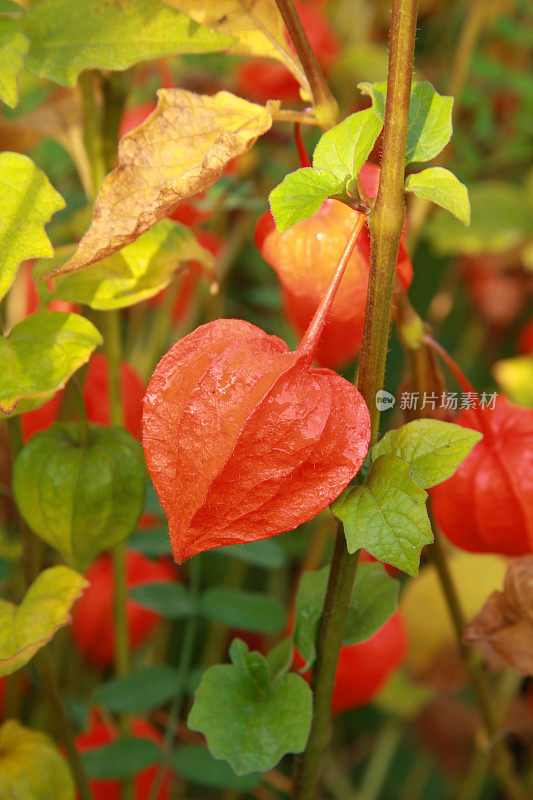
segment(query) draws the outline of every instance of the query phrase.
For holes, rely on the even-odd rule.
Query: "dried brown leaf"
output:
[[[494,592],[489,598],[484,606],[465,631],[464,637],[465,641],[480,645],[484,651],[495,653],[524,675],[533,675],[533,554],[512,559],[508,567],[503,592]]]
[[[200,95],[180,89],[158,91],[158,106],[146,121],[123,137],[119,144],[118,165],[105,179],[96,200],[91,225],[72,258],[43,277],[46,278],[77,271],[110,255],[132,242],[156,223],[169,215],[180,202],[209,188],[222,174],[229,161],[251,149],[258,137],[270,129],[272,122],[272,111],[280,106],[276,101],[270,101],[266,107],[249,102],[227,92],[220,92],[213,96]]]
[[[231,54],[273,58],[282,62],[294,75],[303,87],[309,92],[310,88],[299,59],[289,48],[285,33],[285,25],[275,0],[219,0],[215,3],[207,3],[203,0],[164,0],[165,3],[188,15],[197,22],[222,33],[238,37],[238,42],[230,47]]]

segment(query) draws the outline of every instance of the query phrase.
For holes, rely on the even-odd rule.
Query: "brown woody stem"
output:
[[[325,130],[334,126],[338,118],[338,105],[328,86],[319,63],[308,39],[292,0],[275,0],[290,35],[308,81],[312,94],[315,115],[321,127]]]
[[[383,386],[398,249],[405,214],[404,187],[405,151],[412,76],[417,15],[417,0],[393,0],[391,25],[387,101],[384,131],[384,151],[379,189],[375,206],[369,218],[371,235],[370,276],[358,387],[370,410],[372,430],[371,445],[377,441],[379,430],[379,413],[375,401],[376,393]],[[322,757],[330,737],[331,700],[336,670],[359,554],[349,555],[342,528],[339,524],[325,601],[316,644],[317,656],[312,676],[313,700],[313,717],[310,735],[305,751],[296,761],[292,800],[313,800],[317,793]]]

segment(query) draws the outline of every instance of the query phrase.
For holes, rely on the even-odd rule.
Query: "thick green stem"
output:
[[[322,128],[326,130],[336,124],[338,117],[338,105],[329,88],[319,63],[310,44],[292,0],[276,0],[276,2],[292,40],[310,86],[312,94],[315,115]]]
[[[405,213],[404,192],[405,148],[412,76],[417,15],[417,0],[393,0],[390,41],[388,84],[381,177],[376,204],[370,218],[371,242],[370,276],[358,387],[369,408],[371,420],[371,447],[379,436],[379,413],[375,401],[377,391],[383,386],[398,250]],[[339,525],[322,616],[317,639],[317,657],[312,676],[313,700],[313,719],[306,751],[296,759],[292,800],[313,800],[317,793],[322,757],[330,737],[331,700],[338,658],[357,566],[358,554],[348,555],[342,526]]]
[[[117,154],[117,144],[119,137],[120,124],[127,99],[131,78],[131,72],[112,72],[102,80],[102,87],[104,99],[104,109],[102,125],[103,157],[106,171],[110,171],[116,166]]]
[[[198,620],[198,615],[196,609],[188,618],[185,627],[178,668],[176,690],[169,713],[161,759],[156,775],[152,784],[148,800],[154,800],[158,797],[165,772],[170,763],[175,730],[180,718],[185,693],[187,686],[187,680],[191,667]],[[200,595],[201,579],[201,559],[197,556],[190,561],[190,572],[189,593],[193,608],[197,608]]]

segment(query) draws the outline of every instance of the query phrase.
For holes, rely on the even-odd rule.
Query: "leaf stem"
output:
[[[90,439],[90,433],[84,399],[79,383],[76,377],[72,377],[71,381],[74,391],[74,398],[78,420],[80,435],[80,444],[82,448],[86,448],[88,446]]]
[[[400,742],[403,730],[403,726],[400,718],[394,717],[385,723],[374,745],[364,773],[355,800],[379,800],[382,788]]]
[[[334,126],[338,119],[338,105],[329,88],[320,65],[312,48],[292,0],[275,0],[288,30],[310,86],[312,95],[315,115],[324,131]]]
[[[313,358],[323,330],[345,271],[358,239],[360,233],[366,221],[366,215],[358,212],[356,223],[335,270],[325,295],[324,295],[314,316],[298,347],[298,352],[308,356],[311,362]]]
[[[193,611],[187,619],[185,627],[179,662],[175,694],[170,709],[165,735],[160,762],[148,796],[148,800],[157,800],[165,772],[169,765],[171,758],[173,741],[176,727],[180,718],[187,681],[191,666],[198,619],[197,607],[200,595],[201,581],[201,559],[197,556],[191,559],[190,563],[189,586],[189,593]]]
[[[405,213],[404,190],[405,150],[412,75],[417,14],[417,0],[393,0],[390,39],[388,85],[384,137],[384,151],[378,196],[370,218],[371,242],[370,274],[358,387],[369,408],[372,428],[371,446],[377,441],[379,430],[379,412],[375,403],[376,393],[383,385],[398,250]],[[348,555],[343,529],[340,524],[337,533],[325,602],[317,639],[317,657],[312,676],[313,700],[313,717],[310,735],[306,749],[296,760],[292,800],[313,800],[317,793],[322,756],[330,737],[331,700],[336,670],[359,554]]]
[[[84,123],[84,141],[92,172],[92,191],[93,199],[98,192],[106,173],[106,169],[101,127],[102,119],[102,114],[97,104],[95,94],[95,84],[96,76],[93,71],[83,71],[79,78],[79,85],[81,93]]]

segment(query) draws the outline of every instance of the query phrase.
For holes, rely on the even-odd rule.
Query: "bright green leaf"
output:
[[[20,413],[40,406],[62,387],[74,372],[87,361],[95,348],[102,343],[102,337],[92,323],[79,315],[48,311],[42,311],[25,318],[13,328],[9,336],[0,339],[0,410],[3,414]]]
[[[408,423],[395,430],[389,431],[372,449],[372,458],[376,460],[385,454],[392,453],[410,464],[411,478],[422,488],[429,488],[451,477],[476,444],[482,439],[482,434],[478,431],[438,420],[420,419]]]
[[[0,300],[4,297],[14,279],[17,268],[22,260],[37,257],[53,257],[53,248],[44,230],[44,225],[54,213],[65,206],[63,199],[50,183],[44,172],[37,168],[31,159],[18,153],[2,152],[0,158]]]
[[[30,7],[22,21],[22,26],[31,43],[26,60],[27,69],[40,77],[46,77],[62,85],[73,86],[80,72],[89,69],[124,70],[138,62],[175,53],[200,53],[221,50],[236,42],[234,37],[218,33],[191,21],[189,17],[165,5],[158,0],[129,0],[125,3],[114,0],[43,0]]]
[[[21,31],[17,22],[12,17],[0,17],[0,98],[13,109],[18,103],[17,75],[22,66],[25,54],[28,48],[28,41]]]
[[[20,512],[27,523],[37,535],[61,553],[66,561],[81,570],[85,569],[97,554],[124,540],[134,528],[141,514],[144,500],[145,468],[142,451],[138,442],[124,428],[90,425],[87,445],[80,441],[80,426],[76,423],[55,424],[49,429],[31,437],[18,455],[13,472],[13,493]]]
[[[61,275],[56,278],[54,290],[48,299],[53,298],[85,304],[96,310],[125,308],[154,296],[168,286],[177,271],[191,261],[201,262],[207,272],[214,272],[214,256],[200,245],[189,228],[171,220],[162,220],[132,243],[107,258],[73,274]],[[68,254],[36,266],[34,273],[35,278],[48,271],[71,255],[73,251],[69,250]],[[45,292],[47,284],[39,283]]]
[[[117,678],[102,684],[96,690],[94,699],[97,704],[115,713],[129,712],[142,713],[161,706],[173,698],[176,693],[178,686],[177,672],[169,666],[163,665],[146,668],[121,678]]]
[[[52,739],[42,732],[26,728],[14,719],[9,719],[0,726],[0,797],[6,800],[74,800],[75,794],[74,786],[68,765],[61,756]]]
[[[233,665],[217,665],[205,671],[195,697],[195,701],[188,719],[189,729],[204,733],[210,751],[214,758],[227,760],[237,775],[266,771],[274,767],[286,753],[300,753],[305,747],[310,729],[312,710],[312,695],[308,685],[301,677],[294,674],[283,675],[265,687],[256,679],[261,654],[247,652],[247,648],[232,647],[231,655],[235,658]]]
[[[380,564],[361,563],[358,567],[352,593],[343,641],[345,645],[365,641],[377,631],[396,610],[399,587],[398,582],[391,578]],[[306,663],[304,669],[309,669],[315,659],[316,653],[315,645],[319,621],[322,613],[329,575],[329,567],[325,567],[318,571],[306,572],[301,577],[295,606],[294,645]]]
[[[449,141],[452,134],[452,116],[453,97],[439,95],[428,81],[412,83],[406,147],[406,163],[429,161],[439,154]],[[365,82],[359,84],[358,88],[365,94],[371,97],[373,110],[384,123],[387,86],[386,82],[371,83]]]
[[[139,772],[159,762],[161,757],[161,752],[158,746],[152,740],[130,736],[124,736],[104,746],[87,750],[82,753],[82,759],[89,778],[101,780],[125,780],[133,777]]]
[[[129,589],[129,596],[138,603],[156,612],[166,618],[173,619],[185,618],[191,615],[195,609],[187,589],[182,583],[163,582],[147,583]]]
[[[226,762],[214,759],[207,749],[203,747],[182,745],[175,750],[172,761],[173,768],[179,776],[188,782],[209,787],[245,792],[255,787],[260,782],[261,777],[257,772],[244,776],[237,776]]]
[[[443,255],[457,254],[475,255],[487,252],[495,253],[507,251],[525,242],[533,233],[533,227],[523,187],[495,181],[489,181],[471,185],[469,192],[471,208],[471,225],[467,228],[455,218],[446,213],[438,211],[428,221],[425,232],[436,252]]]
[[[302,168],[287,175],[284,179],[269,195],[269,201],[277,229],[281,233],[296,223],[306,219],[318,211],[325,199],[343,192],[343,183],[327,171],[310,168]]]
[[[373,463],[367,485],[356,487],[341,496],[332,506],[332,511],[343,523],[349,552],[353,553],[362,547],[380,561],[391,565],[413,576],[418,574],[421,549],[434,540],[426,509],[427,493],[411,479],[409,463],[395,455],[388,453],[381,456]]]
[[[220,587],[206,590],[201,598],[200,611],[205,618],[222,622],[231,627],[259,633],[275,633],[284,627],[286,619],[286,612],[284,607],[277,599],[258,593],[232,588]]]
[[[56,566],[42,571],[26,592],[21,604],[17,606],[4,600],[0,600],[0,676],[11,674],[29,662],[36,652],[52,639],[57,630],[70,622],[70,609],[88,583],[81,575],[64,566]]]
[[[382,120],[374,113],[373,109],[365,109],[349,116],[340,123],[323,134],[315,149],[313,157],[313,167],[318,170],[324,170],[335,176],[342,184],[347,177],[355,178],[368,157],[383,126]]]
[[[405,183],[405,190],[413,193],[420,198],[428,200],[440,206],[450,212],[465,225],[470,225],[471,213],[467,187],[450,171],[441,167],[432,167],[407,176]]]

